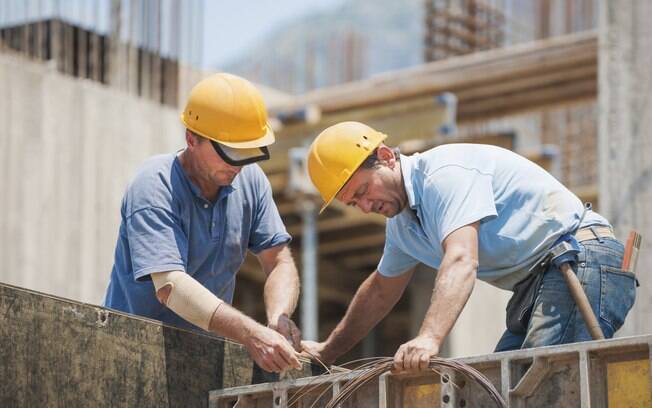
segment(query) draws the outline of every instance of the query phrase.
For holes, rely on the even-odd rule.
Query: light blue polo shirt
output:
[[[235,286],[235,278],[248,249],[255,253],[291,241],[272,198],[271,186],[259,166],[255,164],[244,166],[231,185],[221,188],[215,204],[203,198],[199,189],[186,175],[176,155],[170,154],[151,157],[140,168],[128,186],[122,202],[121,221],[110,282],[105,299],[105,306],[115,309],[151,318],[185,328],[198,329],[193,325],[185,321],[157,300],[150,273],[174,270],[185,271],[225,302],[231,303]]]
[[[582,202],[571,192],[541,167],[517,154],[495,146],[471,144],[446,144],[412,156],[401,156],[400,161],[409,206],[387,222],[384,252],[378,267],[379,274],[390,277],[400,275],[420,262],[438,270],[443,257],[442,242],[452,232],[466,225],[480,221],[478,241],[479,261],[478,278],[503,289],[509,289],[527,274],[528,269],[563,234],[576,228],[584,208]],[[609,225],[606,219],[591,210],[585,216],[582,226],[595,225]]]

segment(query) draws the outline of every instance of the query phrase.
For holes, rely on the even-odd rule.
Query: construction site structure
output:
[[[646,94],[650,59],[646,19],[652,16],[647,2],[635,2],[618,10],[603,2],[598,30],[553,37],[439,61],[293,97],[276,92],[277,100],[267,105],[277,124],[277,142],[272,148],[272,160],[263,164],[296,254],[300,253],[304,235],[301,210],[287,193],[290,148],[303,146],[324,127],[342,120],[361,120],[391,136],[387,143],[400,146],[404,153],[416,152],[442,143],[467,142],[494,144],[512,149],[541,164],[584,200],[593,202],[595,207],[613,223],[620,239],[631,229],[638,229],[645,237],[652,236],[652,221],[645,205],[651,200],[649,126],[647,118],[652,117]],[[0,281],[96,304],[101,304],[108,280],[119,221],[119,202],[130,177],[145,158],[158,153],[169,153],[183,147],[183,132],[178,119],[178,110],[113,87],[63,74],[50,65],[10,52],[0,54],[0,90],[6,97],[0,108],[0,185],[6,196],[0,203],[0,258],[5,262]],[[384,219],[334,204],[316,219],[319,321],[318,338],[323,339],[343,315],[356,287],[377,266],[384,244]],[[467,307],[458,321],[443,352],[447,357],[490,352],[504,326],[504,304],[510,295],[478,282]],[[400,343],[416,332],[430,298],[436,271],[419,266],[408,293],[388,317],[347,358],[392,354]],[[234,305],[249,315],[265,320],[260,294],[265,280],[255,258],[248,258],[239,273]],[[651,297],[640,294],[621,334],[650,333]],[[442,131],[442,125],[450,122],[451,105],[442,104],[438,95],[448,92],[456,96],[455,133]],[[638,268],[645,272],[651,263],[649,241],[644,239]],[[651,281],[642,275],[640,293],[650,293]],[[303,120],[309,111],[320,111],[319,120]]]
[[[203,2],[195,0],[184,2],[177,0],[92,0],[77,4],[80,10],[72,10],[60,1],[19,2],[1,0],[0,5],[0,51],[20,54],[37,61],[47,61],[59,72],[79,78],[92,80],[162,104],[177,107],[181,93],[184,98],[189,88],[187,83],[193,84],[200,75],[192,73],[201,67],[202,28]]]
[[[3,130],[4,188],[15,192],[2,202],[2,240],[10,244],[0,248],[8,267],[2,279],[6,282],[94,303],[101,303],[112,261],[112,251],[119,222],[119,204],[126,184],[140,162],[150,155],[173,151],[183,146],[177,110],[132,98],[129,94],[57,74],[38,64],[28,64],[16,57],[1,56],[0,90],[11,97],[11,108],[1,112]],[[554,170],[564,158],[536,144],[537,134],[527,127],[518,128],[518,122],[500,119],[509,114],[527,118],[537,109],[556,109],[557,104],[581,104],[595,100],[597,85],[597,41],[595,33],[586,33],[458,58],[454,63],[442,61],[356,83],[318,91],[270,106],[273,115],[282,118],[277,140],[271,149],[272,159],[262,165],[272,185],[275,200],[293,241],[294,252],[300,254],[303,230],[302,216],[294,201],[287,193],[289,160],[287,153],[291,147],[302,146],[323,128],[340,120],[362,120],[390,135],[389,143],[401,146],[404,153],[422,150],[437,144],[462,141],[495,144],[518,151]],[[384,244],[384,218],[361,214],[336,204],[317,218],[320,322],[318,338],[323,338],[343,314],[355,288],[377,264]],[[421,299],[429,299],[435,272],[422,271],[411,286],[412,300],[402,302],[367,341],[366,351],[388,353],[417,326],[423,311]],[[487,336],[483,345],[467,341],[475,336],[459,336],[465,346],[452,346],[451,352],[459,353],[472,347],[485,347],[499,337],[507,294],[481,296],[491,289],[479,284],[469,313],[486,313],[487,328],[475,327],[470,320],[460,330],[482,330]],[[265,280],[254,257],[248,257],[239,273],[234,305],[250,315],[265,318],[258,296]],[[451,110],[436,97],[448,91],[456,96],[456,135],[440,131]],[[318,106],[322,114],[318,123],[292,122],[290,113],[306,106]],[[594,179],[575,191],[584,198],[596,202],[597,190]],[[597,151],[585,150],[583,159],[597,156]],[[35,139],[35,144],[23,144],[26,133]],[[49,271],[47,279],[36,274],[44,269]],[[42,100],[35,115],[33,100]],[[41,210],[42,218],[26,217]],[[539,68],[543,59],[547,69]]]
[[[176,406],[231,408],[236,402],[238,408],[324,407],[348,382],[362,373],[357,371],[337,370],[337,374],[323,375],[323,368],[304,362],[302,370],[292,370],[280,375],[265,372],[256,366],[241,345],[208,334],[177,329],[152,320],[7,285],[0,285],[0,374],[5,381],[0,382],[0,405],[8,407],[129,406],[147,407]],[[483,373],[500,392],[510,407],[613,407],[646,408],[652,406],[652,336],[648,335],[492,354],[459,359]],[[362,385],[341,407],[494,407],[487,393],[477,384],[455,371],[443,369],[438,372],[415,374],[384,374]]]
[[[509,408],[571,407],[592,408],[647,408],[652,406],[652,335],[586,342],[462,358],[457,360],[470,365],[485,375],[502,395]],[[343,408],[364,407],[395,408],[424,407],[499,407],[479,385],[455,370],[443,368],[432,372],[392,374],[388,372],[363,384],[344,402],[339,405]],[[209,408],[229,408],[235,405],[239,408],[258,408],[325,407],[349,382],[363,374],[360,370],[314,377],[285,380],[270,384],[249,385],[210,391]]]
[[[425,0],[425,11],[424,60],[428,62],[471,53],[550,37],[595,29],[597,25],[598,0],[570,0],[566,1],[546,0],[529,1],[509,0]]]
[[[498,7],[481,0],[427,0],[425,8],[425,32],[424,59],[427,62],[494,48],[502,46],[504,39],[505,16]]]

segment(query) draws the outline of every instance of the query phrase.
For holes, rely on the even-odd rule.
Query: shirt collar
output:
[[[408,203],[411,209],[416,209],[420,202],[419,197],[415,195],[413,184],[412,175],[419,154],[417,153],[410,156],[400,155],[400,164],[402,172],[403,181],[405,189],[407,195]]]

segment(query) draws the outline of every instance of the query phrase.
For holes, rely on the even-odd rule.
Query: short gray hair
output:
[[[366,169],[374,168],[381,161],[378,159],[377,152],[377,147],[363,162],[360,166],[360,168],[368,168]],[[400,151],[398,147],[395,147],[391,148],[397,161],[400,161]]]

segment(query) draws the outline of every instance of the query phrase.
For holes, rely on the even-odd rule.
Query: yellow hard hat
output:
[[[240,77],[225,73],[218,73],[205,78],[193,87],[181,117],[182,124],[192,132],[218,143],[223,152],[237,153],[230,155],[244,158],[264,152],[269,156],[264,147],[274,143],[274,133],[267,121],[267,113],[262,96],[252,83]]]
[[[362,123],[349,121],[351,122],[342,122],[329,127],[319,134],[310,147],[307,164],[310,178],[324,200],[320,213],[330,204],[337,194],[367,157],[371,155],[374,151],[387,136]]]

